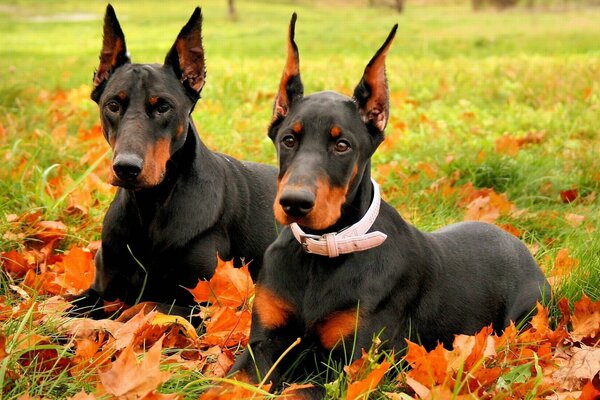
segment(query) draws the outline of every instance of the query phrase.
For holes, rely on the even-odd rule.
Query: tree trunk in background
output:
[[[228,12],[229,18],[233,20],[237,20],[237,13],[235,7],[235,0],[228,0]]]
[[[395,0],[396,9],[398,13],[402,13],[404,10],[404,0]]]

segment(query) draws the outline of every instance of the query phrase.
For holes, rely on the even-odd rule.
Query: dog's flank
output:
[[[276,169],[268,166],[238,161],[228,156],[210,151],[201,141],[192,121],[191,114],[205,82],[205,65],[201,34],[202,24],[201,10],[196,8],[187,24],[183,27],[165,58],[164,64],[136,64],[131,62],[123,33],[113,8],[109,5],[106,11],[103,42],[99,66],[94,76],[92,99],[98,103],[103,134],[113,151],[113,184],[119,187],[106,215],[102,231],[102,246],[96,257],[96,278],[91,288],[76,305],[80,307],[96,305],[99,299],[111,300],[118,299],[130,305],[139,300],[186,306],[193,305],[193,298],[185,288],[195,286],[199,280],[211,277],[217,264],[217,256],[250,262],[250,271],[255,278],[261,266],[264,251],[276,236],[274,219],[271,206],[275,193]]]
[[[548,283],[524,244],[511,235],[492,225],[473,222],[455,224],[431,233],[422,232],[404,221],[393,207],[378,198],[378,187],[371,179],[370,158],[384,138],[384,130],[389,118],[389,100],[384,61],[396,33],[397,25],[368,64],[351,98],[331,91],[304,96],[300,78],[298,49],[294,40],[296,16],[289,27],[287,61],[279,88],[268,133],[276,146],[280,166],[274,210],[279,223],[290,224],[267,250],[257,284],[249,348],[236,362],[231,372],[241,371],[250,381],[260,380],[299,335],[303,341],[273,369],[269,378],[276,386],[298,355],[307,350],[313,351],[315,361],[301,364],[296,373],[318,371],[329,356],[341,360],[344,350],[354,349],[351,358],[360,358],[361,348],[369,349],[374,335],[378,335],[386,348],[400,351],[406,347],[405,338],[415,339],[430,349],[439,341],[450,347],[455,334],[472,334],[491,324],[499,332],[510,323],[527,317],[535,307],[536,301],[548,299],[550,292]]]

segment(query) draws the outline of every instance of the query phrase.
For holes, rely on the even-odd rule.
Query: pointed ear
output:
[[[206,73],[205,66],[204,50],[202,42],[202,16],[200,7],[196,7],[187,24],[183,27],[171,49],[167,55],[164,64],[172,67],[176,76],[186,88],[195,100],[197,100],[204,85]]]
[[[387,81],[385,71],[385,59],[388,51],[395,36],[398,25],[396,24],[392,29],[385,42],[377,52],[366,67],[363,76],[361,80],[355,89],[353,97],[358,105],[361,117],[366,124],[372,124],[382,134],[389,118],[389,101]]]
[[[297,18],[297,14],[293,12],[289,27],[287,49],[287,58],[285,67],[281,79],[278,92],[275,99],[272,122],[286,116],[293,102],[299,98],[303,98],[303,87],[300,76],[299,65],[299,54],[297,46],[294,40],[295,32],[295,26]]]
[[[97,102],[103,86],[115,69],[130,62],[126,47],[124,35],[113,8],[109,3],[106,9],[103,32],[103,46],[100,55],[100,63],[98,69],[94,72],[92,99]]]

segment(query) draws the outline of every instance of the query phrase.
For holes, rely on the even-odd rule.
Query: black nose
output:
[[[135,154],[118,154],[113,161],[113,169],[115,173],[118,178],[124,181],[132,181],[136,179],[141,172],[143,167],[143,159]]]
[[[313,209],[315,202],[315,198],[314,194],[307,190],[285,190],[280,197],[279,202],[286,214],[297,218],[305,216]]]

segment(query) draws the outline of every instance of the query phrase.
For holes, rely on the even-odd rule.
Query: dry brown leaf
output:
[[[560,386],[568,391],[581,390],[586,382],[590,381],[594,376],[600,372],[600,348],[589,347],[582,344],[582,348],[572,348],[573,354],[568,363],[553,374],[552,376]]]
[[[586,217],[585,216],[571,213],[567,213],[564,217],[567,222],[573,227],[576,227],[580,225],[584,221]]]
[[[99,378],[104,390],[109,394],[124,400],[133,400],[141,399],[149,395],[159,386],[171,376],[171,373],[160,370],[160,364],[162,344],[162,339],[153,345],[145,355],[142,361],[138,362],[137,358],[132,345],[126,347],[115,361],[111,365],[109,370],[99,373]]]

